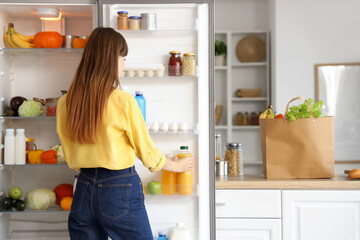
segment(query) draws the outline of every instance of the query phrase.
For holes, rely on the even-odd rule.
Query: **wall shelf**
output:
[[[265,62],[253,62],[249,63],[234,63],[233,62],[232,67],[258,67],[267,66],[267,63]]]
[[[232,129],[235,130],[258,130],[261,128],[257,125],[245,125],[243,126],[232,126]]]
[[[255,101],[267,101],[268,99],[269,98],[263,97],[259,97],[245,98],[247,97],[241,98],[235,98],[237,97],[231,99],[233,100],[231,101],[236,102],[240,102]]]

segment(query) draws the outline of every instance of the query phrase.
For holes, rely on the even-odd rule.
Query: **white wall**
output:
[[[360,0],[270,0],[270,16],[273,16],[270,22],[272,37],[272,104],[278,112],[284,112],[287,102],[292,98],[296,96],[301,96],[314,98],[315,94],[314,63],[321,63],[360,62]]]

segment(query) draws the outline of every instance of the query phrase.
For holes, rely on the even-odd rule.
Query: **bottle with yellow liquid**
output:
[[[174,172],[163,170],[162,173],[162,194],[165,195],[175,195],[177,190],[176,187],[176,173]]]
[[[183,195],[192,195],[193,189],[193,172],[191,171],[187,171],[185,172],[177,173],[177,190],[178,194]],[[180,158],[191,157],[193,156],[188,150],[188,146],[182,146],[181,145],[179,154],[177,154],[177,158],[182,159]]]

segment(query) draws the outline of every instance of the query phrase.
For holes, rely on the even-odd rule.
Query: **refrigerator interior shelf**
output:
[[[76,54],[82,54],[83,50],[82,48],[2,48],[1,50],[0,48],[0,52],[3,52],[9,55],[15,56],[20,55],[39,55],[58,54],[71,54],[75,53]]]
[[[26,164],[17,164],[5,165],[7,164],[0,165],[0,169],[2,167],[11,167],[26,166],[36,166],[34,167],[43,166],[67,166],[67,164],[65,163],[48,164],[32,164],[28,163]]]
[[[53,120],[57,118],[53,116],[48,117],[48,116],[32,117],[26,117],[10,116],[0,116],[0,119],[9,120]]]
[[[69,211],[62,210],[62,209],[54,204],[54,206],[49,208],[45,210],[32,210],[27,208],[23,211],[17,211],[14,209],[2,211],[0,211],[0,214],[10,214],[27,213],[53,213],[62,212],[69,213]]]
[[[149,131],[150,135],[154,135],[155,136],[159,135],[164,136],[170,136],[187,135],[196,135],[196,131],[193,129],[189,129],[187,130],[183,130],[181,131],[179,130],[175,132],[171,131],[151,131],[151,130]]]
[[[168,76],[166,72],[165,75],[161,76],[146,77],[148,76],[140,77],[136,76],[132,77],[124,76],[125,77],[120,77],[120,81],[121,79],[128,80],[152,80],[157,79],[162,80],[160,79],[177,80],[194,80],[194,81],[198,79],[198,77],[194,76]]]
[[[163,30],[117,30],[119,33],[124,34],[139,34],[143,33],[150,34],[166,34],[164,35],[171,34],[181,34],[194,32],[194,33],[198,31],[195,29],[165,29]]]

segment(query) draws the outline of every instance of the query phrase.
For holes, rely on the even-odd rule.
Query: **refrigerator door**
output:
[[[117,11],[128,11],[129,16],[138,16],[142,13],[157,13],[157,30],[117,30],[126,38],[129,48],[129,53],[126,59],[127,63],[164,64],[167,70],[168,52],[176,50],[183,53],[192,52],[196,54],[197,62],[197,77],[167,77],[169,72],[165,71],[165,76],[157,79],[126,76],[120,79],[123,89],[133,94],[137,90],[143,90],[147,103],[147,123],[167,121],[186,122],[190,128],[194,130],[195,134],[190,136],[178,136],[173,138],[157,135],[153,136],[156,145],[164,153],[168,153],[186,143],[194,155],[196,164],[194,171],[194,196],[152,196],[146,195],[146,205],[153,230],[153,234],[162,227],[166,230],[171,230],[168,225],[175,226],[176,221],[183,220],[188,227],[194,240],[199,239],[204,240],[215,239],[215,177],[214,128],[214,56],[214,0],[208,0],[166,0],[117,0],[98,0],[99,26],[117,28]],[[136,166],[144,185],[149,181],[154,180],[161,181],[161,173],[150,174],[138,162]]]

